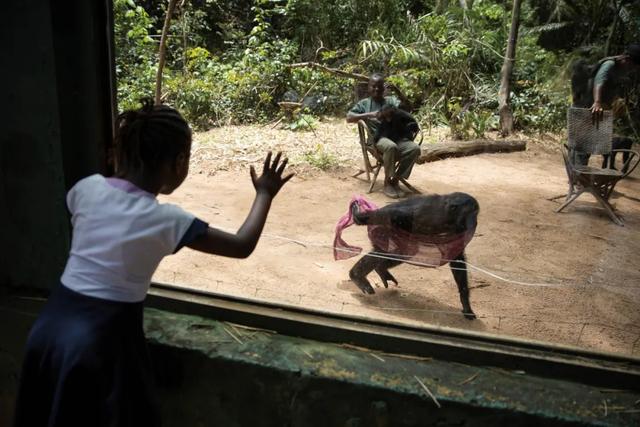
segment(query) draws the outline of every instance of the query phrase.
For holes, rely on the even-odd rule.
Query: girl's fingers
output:
[[[280,165],[276,171],[277,174],[281,176],[288,162],[288,158],[285,158],[281,165]]]
[[[290,174],[284,178],[283,178],[281,182],[281,186],[283,185],[291,179],[295,174],[296,173],[292,173]]]
[[[275,157],[271,166],[271,170],[275,171],[281,158],[282,152],[278,152]]]
[[[271,159],[272,153],[273,152],[269,151],[266,158],[264,162],[263,173],[264,174],[270,169]]]
[[[252,181],[255,185],[257,179],[257,175],[256,174],[255,169],[251,164],[250,169],[250,173]]]

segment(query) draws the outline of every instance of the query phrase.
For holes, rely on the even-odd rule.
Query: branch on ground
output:
[[[473,141],[460,141],[456,142],[430,145],[426,147],[423,146],[421,153],[417,161],[418,164],[426,163],[453,157],[471,156],[475,154],[488,153],[526,151],[526,142],[518,140],[514,141],[478,140]]]

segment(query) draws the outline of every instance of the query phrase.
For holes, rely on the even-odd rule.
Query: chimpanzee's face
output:
[[[393,113],[394,113],[393,109],[385,109],[380,112],[380,120],[388,122],[390,122],[392,121]]]
[[[458,195],[454,193],[453,197],[446,200],[446,210],[449,219],[457,232],[461,232],[475,228],[477,224],[477,217],[479,210],[479,206],[476,200],[466,195],[462,194]]]

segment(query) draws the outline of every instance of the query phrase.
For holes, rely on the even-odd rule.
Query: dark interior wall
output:
[[[105,171],[105,152],[112,138],[112,119],[114,111],[113,66],[107,37],[113,30],[110,20],[111,0],[22,0],[2,3],[3,22],[0,26],[0,166],[0,299],[9,294],[12,288],[48,289],[58,280],[66,262],[70,244],[70,226],[65,200],[66,191],[79,179],[93,173]],[[9,425],[12,411],[23,348],[27,334],[36,315],[20,305],[0,311],[0,426]]]
[[[3,61],[0,70],[0,195],[0,284],[7,286],[25,286],[47,289],[60,276],[68,253],[70,232],[65,202],[66,190],[82,177],[104,170],[106,148],[111,139],[113,110],[112,69],[106,34],[113,30],[110,21],[111,0],[73,0],[62,2],[50,0],[23,0],[3,4],[4,23],[0,28]]]
[[[69,227],[65,212],[61,143],[60,114],[56,70],[56,61],[53,42],[50,5],[48,1],[26,0],[3,5],[5,19],[0,29],[2,43],[1,94],[0,171],[0,283],[16,286],[28,284],[38,287],[43,286],[61,273],[68,250]]]
[[[65,173],[65,186],[67,190],[80,179],[96,172],[106,173],[106,152],[111,140],[115,109],[115,92],[113,77],[114,66],[109,43],[113,29],[111,0],[75,0],[63,2],[65,7],[56,6],[52,8],[52,25],[56,64],[56,78],[59,89],[58,103],[61,113],[60,127],[62,144],[62,155]]]

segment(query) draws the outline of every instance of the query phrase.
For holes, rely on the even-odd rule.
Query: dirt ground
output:
[[[379,190],[367,195],[368,183],[352,177],[361,162],[355,127],[337,120],[321,123],[315,132],[296,133],[268,126],[222,127],[196,136],[190,176],[175,193],[161,200],[176,203],[214,226],[235,231],[243,222],[255,196],[247,165],[259,163],[267,149],[286,150],[298,174],[275,199],[264,234],[254,253],[246,261],[210,256],[186,249],[164,260],[154,277],[155,281],[311,309],[385,320],[390,322],[440,326],[529,339],[636,356],[640,356],[640,170],[618,185],[611,201],[626,223],[624,228],[613,224],[591,196],[585,194],[560,214],[554,212],[562,199],[549,200],[566,192],[566,177],[557,142],[545,140],[530,141],[526,152],[503,154],[484,154],[417,165],[410,181],[424,193],[468,192],[480,202],[480,213],[476,235],[466,249],[468,263],[483,270],[470,270],[471,304],[479,319],[464,320],[455,283],[447,265],[436,269],[402,265],[392,270],[400,285],[385,289],[375,274],[369,275],[377,294],[364,296],[348,279],[348,271],[358,258],[334,262],[331,248],[336,221],[346,212],[351,195],[362,194],[380,206],[390,202]],[[343,236],[347,242],[369,249],[365,228],[351,227]],[[313,166],[322,162],[341,165],[322,172]],[[424,143],[443,139],[445,134],[434,131]]]

